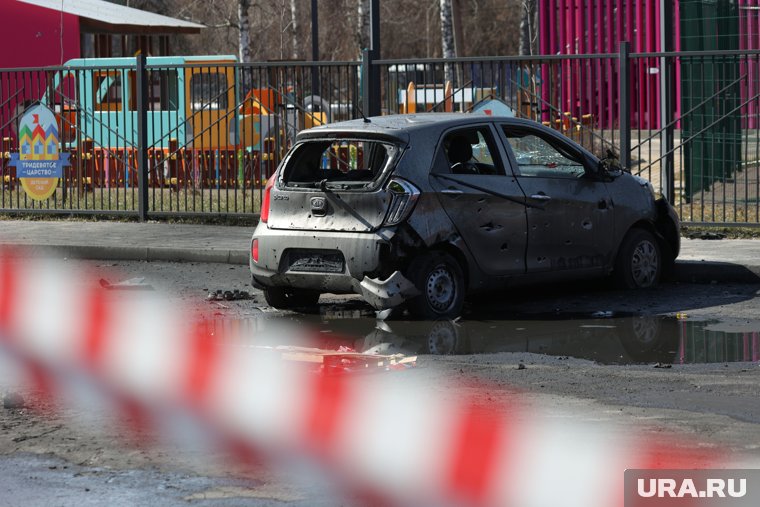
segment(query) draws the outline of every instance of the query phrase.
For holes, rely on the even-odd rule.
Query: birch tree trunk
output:
[[[370,5],[370,0],[357,0],[357,22],[356,41],[358,48],[359,59],[361,56],[362,49],[367,49],[369,46],[369,41],[370,21],[369,17]]]
[[[290,5],[291,23],[290,28],[292,47],[292,51],[291,55],[292,59],[296,60],[299,58],[298,37],[298,21],[296,0],[290,0]]]
[[[441,35],[442,41],[442,55],[444,59],[450,59],[456,57],[453,28],[452,15],[452,7],[451,0],[440,0]],[[453,66],[447,63],[444,67],[444,79],[453,83],[454,77]]]
[[[535,35],[536,0],[522,0],[521,5],[520,37],[519,48],[519,55],[533,55],[533,42]]]
[[[250,32],[250,24],[249,11],[251,4],[251,0],[238,0],[238,30],[239,34],[238,43],[238,51],[239,61],[242,63],[250,62],[252,53],[250,45],[251,41]]]

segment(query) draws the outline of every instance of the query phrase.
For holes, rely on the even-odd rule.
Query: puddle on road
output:
[[[760,360],[760,322],[697,321],[672,317],[650,317],[599,312],[586,314],[519,315],[492,319],[453,322],[449,321],[424,322],[395,320],[379,321],[355,309],[332,308],[321,315],[306,315],[292,314],[274,317],[214,321],[214,325],[252,331],[251,336],[271,323],[288,323],[311,329],[311,335],[319,336],[319,348],[337,350],[342,347],[361,352],[385,354],[403,353],[408,355],[431,354],[475,354],[505,352],[527,352],[555,356],[588,359],[603,364],[618,364],[663,363],[668,364],[717,363]],[[296,345],[279,335],[276,345]]]

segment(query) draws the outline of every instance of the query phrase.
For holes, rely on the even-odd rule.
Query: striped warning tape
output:
[[[192,315],[159,298],[118,297],[98,287],[94,275],[69,263],[27,258],[17,252],[0,254],[0,347],[35,372],[39,387],[59,400],[73,377],[94,384],[140,421],[152,421],[174,412],[193,417],[218,436],[269,456],[300,456],[316,461],[353,491],[365,492],[389,505],[484,506],[622,506],[623,471],[627,468],[697,468],[720,463],[714,452],[695,452],[646,438],[632,430],[598,424],[582,424],[576,416],[549,408],[537,408],[520,395],[491,406],[447,386],[434,386],[413,374],[356,376],[315,370],[297,362],[284,361],[276,348],[233,346],[193,322]],[[291,328],[279,331],[297,334],[306,331]]]

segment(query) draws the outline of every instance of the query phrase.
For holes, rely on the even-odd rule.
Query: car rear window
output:
[[[286,163],[283,174],[283,180],[286,186],[297,187],[315,187],[323,185],[339,188],[375,188],[395,161],[399,148],[391,143],[370,140],[344,139],[341,140],[318,140],[303,142],[297,145]]]

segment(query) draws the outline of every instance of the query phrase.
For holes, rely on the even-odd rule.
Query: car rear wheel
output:
[[[457,261],[449,254],[439,251],[422,254],[413,260],[407,271],[407,276],[421,293],[408,301],[408,308],[412,315],[418,318],[429,320],[445,318],[449,319],[458,316],[461,312],[464,301],[465,285],[462,269]]]
[[[616,283],[623,288],[636,289],[652,288],[658,284],[662,268],[662,255],[658,241],[651,233],[643,229],[636,228],[631,230],[623,240],[616,260],[615,271]]]
[[[270,306],[279,309],[288,309],[310,307],[317,305],[320,294],[319,292],[299,289],[276,287],[263,288],[263,291],[266,301]]]

